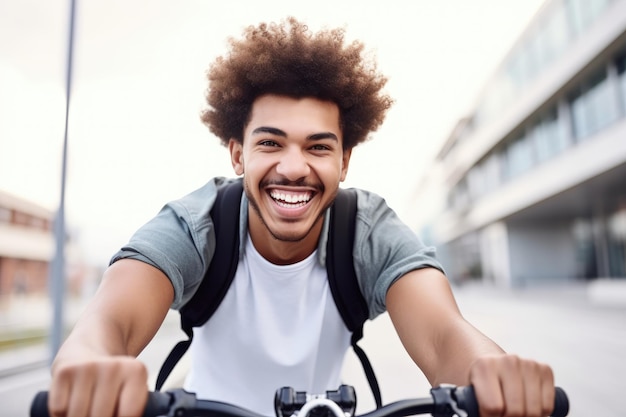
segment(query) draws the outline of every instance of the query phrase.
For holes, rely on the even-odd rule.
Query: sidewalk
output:
[[[590,282],[578,282],[563,284],[545,285],[517,288],[503,288],[480,282],[468,282],[463,285],[453,285],[453,291],[461,293],[479,292],[485,296],[493,296],[499,298],[513,297],[522,298],[529,302],[567,306],[583,306],[596,309],[611,309],[626,310],[626,279],[598,279]]]

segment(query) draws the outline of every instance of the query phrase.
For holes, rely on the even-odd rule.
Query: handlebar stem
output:
[[[335,417],[347,417],[343,410],[334,401],[324,398],[316,398],[306,402],[302,408],[296,413],[291,417],[308,417],[309,413],[314,409],[319,407],[323,407],[332,412]]]

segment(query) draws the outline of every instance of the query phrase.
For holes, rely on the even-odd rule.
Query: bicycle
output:
[[[355,416],[356,404],[356,394],[354,388],[348,385],[341,385],[337,390],[318,395],[311,395],[286,386],[277,390],[274,399],[276,417],[403,417],[421,414],[429,414],[435,417],[478,417],[478,407],[472,386],[460,387],[452,385],[441,385],[430,390],[431,397],[416,398],[393,402],[367,413]],[[148,417],[200,417],[204,416],[221,417],[267,417],[258,413],[227,403],[209,400],[198,400],[194,394],[179,389],[162,392],[150,392],[148,400],[143,416]],[[557,387],[555,393],[555,403],[552,417],[566,417],[569,411],[569,401],[566,394],[561,388]],[[48,417],[47,402],[47,391],[41,391],[35,397],[32,403],[30,417]]]

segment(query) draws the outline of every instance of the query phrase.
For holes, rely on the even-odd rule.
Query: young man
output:
[[[208,107],[202,119],[229,150],[235,173],[243,178],[240,258],[235,278],[214,316],[194,333],[191,370],[184,387],[202,397],[231,402],[269,415],[273,414],[273,392],[284,385],[319,393],[339,386],[342,361],[351,341],[330,293],[325,266],[325,246],[328,236],[327,212],[347,174],[352,149],[380,126],[392,101],[382,90],[387,80],[377,72],[374,64],[364,60],[360,43],[345,44],[342,30],[329,30],[314,34],[293,18],[286,22],[247,28],[242,40],[230,40],[231,52],[214,63],[209,72]],[[95,297],[64,344],[53,364],[49,404],[52,416],[140,416],[147,396],[147,370],[135,357],[154,336],[170,307],[179,309],[191,298],[208,268],[217,244],[210,213],[218,188],[232,181],[217,177],[202,188],[168,205],[114,256]],[[544,416],[550,413],[554,398],[553,376],[549,366],[507,354],[462,318],[445,277],[435,257],[377,195],[357,189],[358,209],[353,256],[358,280],[372,318],[387,310],[407,351],[431,383],[474,384],[483,416]]]

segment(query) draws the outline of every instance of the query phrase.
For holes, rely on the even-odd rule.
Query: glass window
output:
[[[615,212],[608,220],[607,224],[608,232],[608,245],[609,265],[611,276],[621,277],[626,276],[626,206],[620,210]]]
[[[578,139],[586,136],[590,134],[591,129],[589,127],[590,123],[587,119],[589,118],[585,109],[586,102],[585,104],[584,96],[579,88],[573,95],[571,99],[571,109],[572,121],[574,137]]]
[[[572,224],[572,234],[575,243],[578,274],[577,275],[584,278],[598,277],[598,267],[596,259],[596,249],[593,234],[593,228],[590,220],[585,218],[576,218]]]
[[[473,201],[479,198],[483,195],[485,191],[484,180],[484,175],[482,167],[482,164],[477,164],[468,172],[467,176],[468,190],[470,199]]]
[[[523,56],[518,53],[509,62],[506,67],[506,78],[509,82],[513,91],[519,90],[523,85],[525,80],[524,77],[524,69]]]
[[[556,108],[555,110],[553,118],[549,118],[545,121],[545,125],[546,133],[554,147],[555,153],[559,153],[567,149],[571,145],[570,140],[567,133],[564,129],[562,122],[558,118]]]
[[[568,147],[567,138],[559,122],[556,109],[554,109],[549,112],[537,123],[531,128],[530,132],[536,153],[537,161],[540,162],[550,158],[561,152]]]
[[[532,167],[534,163],[534,150],[532,144],[528,136],[522,136],[515,140],[507,147],[506,156],[507,163],[506,164],[506,177],[510,179],[523,173]]]
[[[487,158],[483,163],[483,172],[484,180],[485,192],[489,192],[499,187],[502,182],[501,157],[499,153],[493,152]]]
[[[589,13],[593,18],[594,19],[601,14],[604,10],[612,1],[613,0],[596,0],[590,1],[586,0],[588,1],[584,1],[588,8]]]
[[[554,9],[547,18],[545,24],[539,34],[543,59],[543,61],[547,63],[551,61],[564,50],[568,43],[568,30],[565,10],[560,7]]]
[[[620,98],[622,102],[622,115],[626,116],[626,73],[622,73],[619,78],[619,88]]]
[[[618,81],[619,94],[621,103],[621,114],[626,116],[626,54],[621,57],[617,59]]]
[[[529,81],[535,78],[545,64],[540,36],[536,33],[528,39],[525,44],[523,49],[525,50],[525,69],[527,81]]]
[[[604,70],[592,78],[587,86],[583,86],[576,94],[571,101],[574,134],[577,139],[583,139],[603,128],[616,120],[619,116],[613,92]]]
[[[609,83],[605,73],[603,73],[600,77],[593,81],[591,86],[587,93],[589,102],[588,108],[593,117],[595,131],[598,130],[608,125],[616,120],[618,116],[618,112],[615,104],[614,95],[614,91]]]
[[[527,42],[518,50],[522,85],[524,85],[530,82],[534,76],[537,68],[534,50],[534,46],[531,42]]]
[[[544,126],[543,123],[539,123],[531,128],[531,135],[533,139],[535,146],[537,154],[537,159],[539,163],[549,158],[554,155],[554,151],[551,145],[552,144]]]
[[[585,28],[586,24],[586,14],[584,10],[584,6],[583,2],[586,0],[567,0],[566,5],[569,17],[570,26],[573,34],[578,35]]]
[[[457,185],[453,187],[449,196],[449,204],[452,209],[456,210],[460,210],[465,208],[470,204],[467,183],[466,177],[464,177]]]
[[[604,10],[611,2],[613,0],[566,0],[566,8],[569,19],[571,30],[574,35],[578,35],[588,27]]]

